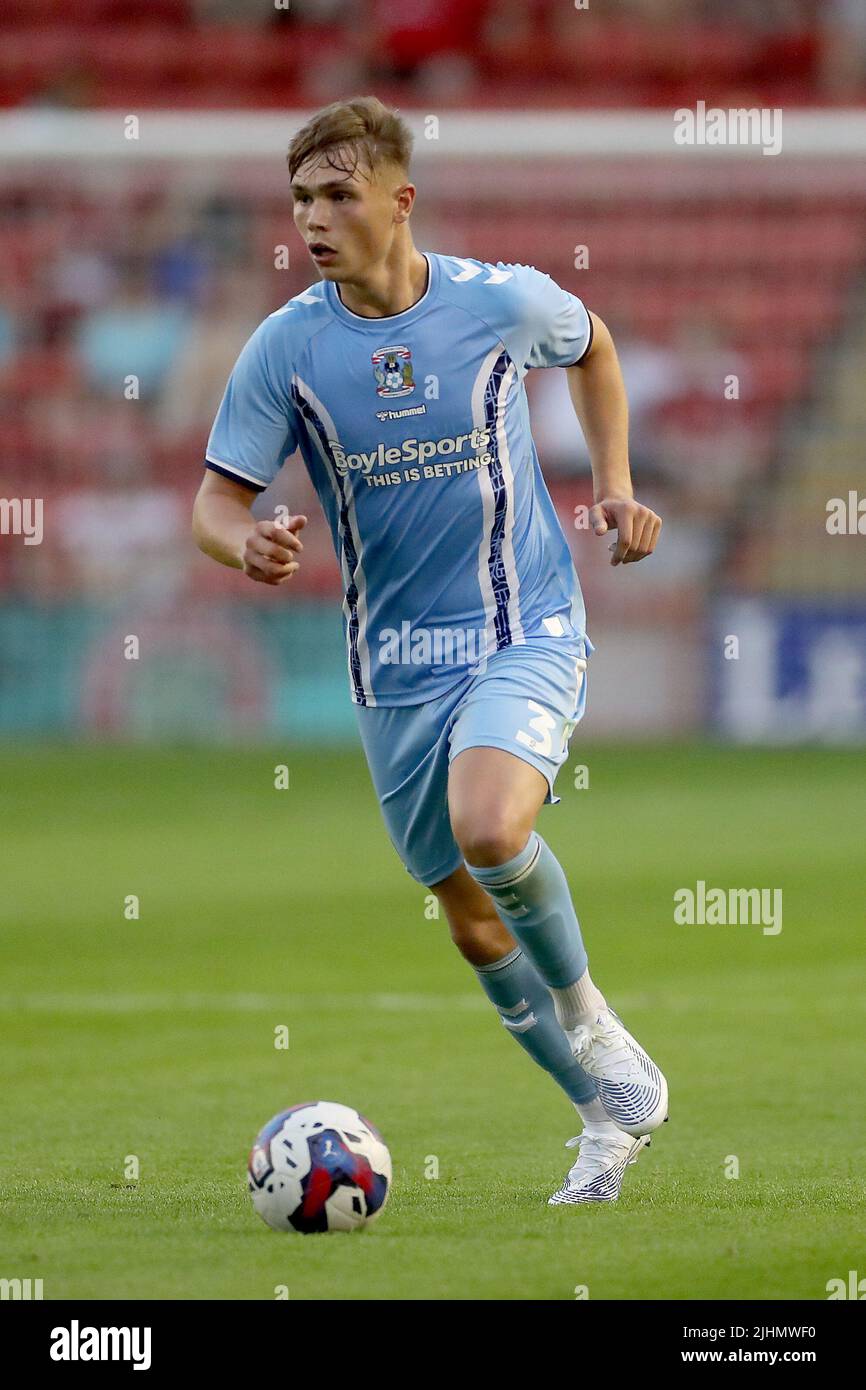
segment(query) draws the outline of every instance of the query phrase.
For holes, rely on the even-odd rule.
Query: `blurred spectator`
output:
[[[151,279],[146,269],[134,270],[124,283],[120,294],[111,305],[85,316],[79,332],[78,343],[85,372],[91,384],[109,394],[123,397],[126,377],[136,376],[141,399],[155,395],[169,372],[190,331],[191,323],[188,311],[178,302],[171,303],[155,298],[151,290]]]
[[[157,406],[157,423],[163,435],[170,438],[192,431],[209,431],[232,367],[245,341],[274,305],[268,303],[263,281],[259,272],[239,269],[224,271],[214,282],[200,314],[194,321],[164,386]]]
[[[15,346],[17,333],[14,319],[12,314],[0,306],[0,366],[11,360]]]
[[[245,198],[221,191],[213,195],[196,211],[195,222],[197,237],[207,246],[215,265],[234,264],[238,257],[238,248],[249,244],[250,231],[255,215],[254,206],[249,198]]]
[[[117,286],[117,274],[106,256],[95,250],[72,248],[64,251],[47,267],[46,280],[46,291],[57,308],[76,313],[96,309],[106,303],[113,295]]]
[[[101,308],[110,302],[117,289],[117,277],[108,257],[94,250],[61,248],[55,255],[46,257],[36,268],[35,299],[31,316],[34,337],[41,347],[62,350],[69,346],[83,315]]]
[[[736,378],[737,401],[748,398],[746,364],[741,354],[728,343],[718,323],[709,314],[693,311],[678,322],[675,335],[675,351],[680,363],[681,394],[700,395],[715,401],[723,399],[726,381],[732,376]]]
[[[190,0],[96,0],[100,20],[105,24],[109,25],[121,23],[140,22],[176,29],[187,25],[190,19],[191,5]],[[94,0],[89,0],[91,10],[94,6]]]
[[[276,11],[274,0],[189,0],[189,6],[197,23],[201,24],[218,23],[267,25],[272,22]],[[290,13],[295,7],[294,0],[289,0],[288,8]],[[281,0],[282,4],[286,5],[286,0]]]
[[[730,346],[717,323],[707,315],[692,312],[681,321],[676,329],[675,346],[679,361],[679,390],[662,411],[654,426],[659,469],[678,486],[679,494],[686,504],[700,508],[709,518],[729,510],[740,482],[760,465],[762,439],[747,410],[751,395],[748,360]]]
[[[84,596],[109,598],[132,593],[160,599],[176,592],[192,559],[185,543],[188,521],[184,497],[173,489],[139,485],[131,479],[127,484],[111,486],[102,482],[98,489],[74,491],[56,499],[54,534],[66,557],[69,587]]]
[[[196,22],[201,24],[218,23],[259,25],[263,26],[278,22],[307,25],[335,25],[351,22],[363,0],[189,0]]]
[[[407,0],[395,5],[392,0],[367,0],[370,59],[374,77],[402,81],[418,81],[428,93],[445,86],[449,95],[472,82],[479,38],[488,7],[488,0],[466,5],[463,0]]]
[[[866,0],[825,0],[820,17],[824,32],[822,84],[827,95],[839,99],[862,99],[866,78]]]
[[[629,400],[630,447],[635,471],[645,478],[658,472],[657,445],[653,428],[658,408],[684,395],[684,361],[676,349],[618,332],[616,336],[616,346]],[[542,463],[562,472],[583,472],[589,469],[588,450],[576,418],[564,373],[545,370],[530,374],[529,384],[534,434]]]
[[[346,25],[361,22],[363,0],[291,0],[290,8],[286,13],[292,13],[298,22],[305,25],[316,26]]]
[[[728,24],[772,31],[779,31],[813,22],[815,17],[816,0],[726,0],[724,11],[724,21]],[[713,0],[687,0],[685,17],[693,22],[719,23],[719,5]]]
[[[385,99],[402,100],[407,86],[420,98],[516,105],[530,104],[680,104],[696,81],[711,89],[714,104],[738,103],[751,93],[764,104],[773,104],[773,88],[785,102],[813,100],[824,91],[835,99],[864,93],[866,0],[725,0],[595,0],[580,10],[569,0],[403,0],[105,0],[104,5],[88,0],[86,29],[98,42],[88,47],[76,9],[58,4],[39,30],[21,0],[12,10],[0,73],[0,103],[66,108],[172,106],[197,92],[206,105],[282,107],[327,100],[362,83],[376,85]],[[119,74],[97,40],[116,36],[125,52]],[[219,60],[226,40],[232,52]]]
[[[162,248],[155,256],[153,266],[154,288],[158,294],[168,299],[183,301],[193,306],[204,299],[211,269],[207,248],[200,242],[191,237],[176,241]]]
[[[50,461],[52,478],[91,485],[97,479],[109,486],[136,481],[139,485],[150,478],[151,454],[140,403],[124,399],[120,393],[112,401],[84,390],[78,382],[67,381],[28,403],[31,431],[45,459]]]
[[[39,109],[74,109],[85,110],[92,107],[97,96],[98,86],[95,72],[83,61],[71,64],[39,84],[31,94],[24,98],[24,104]]]

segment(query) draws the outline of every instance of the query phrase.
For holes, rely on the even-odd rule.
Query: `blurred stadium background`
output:
[[[573,525],[576,507],[590,500],[590,472],[560,373],[531,373],[529,387],[540,457],[584,584],[595,655],[584,737],[709,732],[734,739],[861,741],[866,730],[866,583],[859,535],[828,535],[826,503],[859,487],[866,417],[866,9],[849,0],[593,0],[587,9],[548,0],[403,0],[76,0],[6,0],[0,27],[0,426],[3,498],[44,498],[44,541],[34,546],[11,534],[0,539],[0,735],[149,740],[356,739],[341,636],[339,571],[302,465],[289,465],[256,510],[282,500],[309,514],[304,565],[289,594],[248,583],[197,554],[187,531],[209,426],[237,351],[258,321],[316,277],[293,230],[283,151],[303,114],[335,96],[371,90],[402,108],[417,132],[415,241],[428,249],[537,265],[580,296],[612,326],[631,396],[634,473],[639,494],[665,516],[663,543],[650,564],[612,573],[604,546]],[[672,112],[701,100],[709,106],[783,108],[783,149],[675,147]],[[136,634],[148,659],[123,660],[125,635]],[[723,637],[739,636],[740,660],[723,660]]]

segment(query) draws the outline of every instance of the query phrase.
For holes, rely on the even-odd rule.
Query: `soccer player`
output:
[[[563,868],[533,826],[542,803],[557,803],[553,785],[585,703],[588,642],[583,602],[570,551],[542,476],[531,433],[523,378],[530,367],[562,368],[590,451],[596,501],[589,516],[597,537],[616,532],[613,566],[644,560],[656,545],[662,521],[633,497],[627,453],[627,401],[611,335],[597,315],[535,268],[418,251],[409,230],[416,189],[408,176],[412,134],[399,116],[370,96],[321,109],[295,136],[287,153],[295,222],[320,278],[264,320],[243,348],[231,375],[207,445],[205,475],[195,503],[193,529],[201,550],[262,584],[289,585],[301,562],[306,515],[254,522],[248,509],[298,449],[323,507],[341,569],[349,686],[362,743],[389,835],[409,874],[438,895],[458,946],[511,1035],[569,1096],[583,1122],[576,1161],[550,1203],[614,1201],[628,1166],[667,1116],[666,1080],[594,984]]]

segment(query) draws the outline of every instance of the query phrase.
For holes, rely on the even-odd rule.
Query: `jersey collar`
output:
[[[418,301],[400,313],[377,317],[370,317],[357,314],[346,307],[340,298],[336,284],[332,281],[326,282],[325,292],[332,310],[337,317],[356,328],[365,328],[380,334],[384,328],[402,328],[412,322],[428,309],[438,290],[439,272],[438,258],[422,251],[428,266],[427,286],[424,293]]]

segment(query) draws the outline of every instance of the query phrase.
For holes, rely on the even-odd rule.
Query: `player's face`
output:
[[[362,281],[372,268],[387,259],[398,222],[398,193],[407,186],[400,170],[384,164],[378,167],[373,178],[362,165],[351,174],[328,163],[317,164],[312,160],[300,167],[292,181],[295,223],[322,278],[340,282]]]

